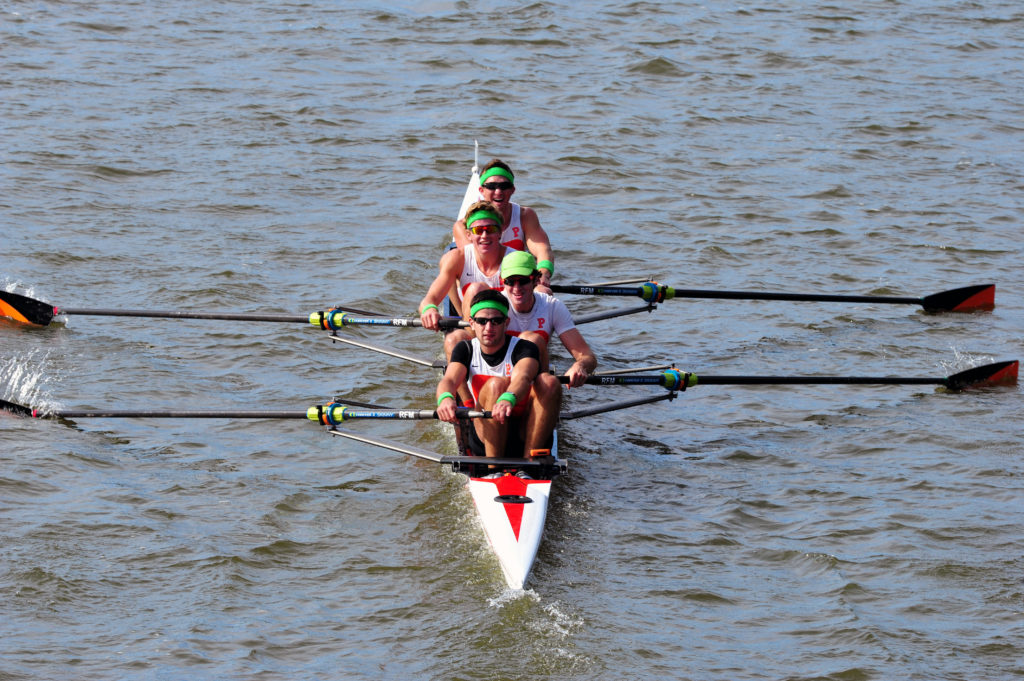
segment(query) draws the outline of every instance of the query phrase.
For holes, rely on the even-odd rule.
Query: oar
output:
[[[334,310],[310,314],[308,322],[312,325],[323,329],[336,330],[345,326],[360,325],[367,325],[401,327],[423,327],[420,317],[411,317],[389,318],[377,315],[360,317],[355,316],[343,308],[338,308]],[[457,317],[442,317],[439,321],[439,329],[450,329],[468,327],[470,323]]]
[[[326,425],[333,425],[347,420],[368,419],[403,420],[427,420],[438,418],[435,410],[399,410],[382,408],[373,410],[357,410],[336,401],[325,405],[316,405],[303,410],[225,410],[118,410],[114,409],[98,410],[76,410],[70,409],[56,410],[38,409],[0,399],[0,408],[16,414],[38,418],[68,419],[81,418],[157,418],[180,419],[205,418],[240,419],[306,419]],[[458,418],[490,418],[490,412],[459,407],[455,411]]]
[[[418,356],[392,347],[371,343],[356,339],[348,338],[338,335],[335,331],[328,334],[324,334],[324,338],[332,343],[341,343],[369,350],[408,361],[423,366],[442,369],[446,367],[446,362],[441,359],[431,359]]]
[[[650,312],[657,308],[657,304],[650,303],[647,305],[636,307],[615,309],[610,311],[594,313],[573,318],[576,325],[584,324],[627,315],[644,312]]]
[[[588,377],[586,384],[603,385],[659,385],[671,391],[680,390],[699,385],[825,385],[848,384],[907,385],[940,385],[956,391],[980,387],[1017,384],[1019,364],[1017,360],[994,363],[962,371],[946,377],[868,376],[760,376],[738,375],[700,375],[675,369],[652,375],[605,375]],[[569,379],[565,376],[558,376],[560,382],[567,383]]]
[[[567,465],[566,460],[553,461],[551,457],[529,458],[487,458],[476,456],[447,456],[428,450],[385,438],[366,435],[333,427],[329,432],[333,435],[372,445],[418,458],[452,466],[455,471],[471,470],[475,467],[483,465],[494,468],[509,468],[565,471]]]
[[[304,316],[284,314],[231,313],[221,312],[200,312],[165,310],[132,309],[72,308],[62,308],[16,293],[0,291],[0,316],[5,316],[20,322],[41,326],[48,326],[56,315],[62,314],[70,315],[192,319],[240,321],[251,322],[308,323],[317,315],[325,315],[336,310],[340,310],[373,317],[376,313],[339,305],[331,310]]]
[[[941,312],[946,311],[967,312],[981,310],[990,310],[994,308],[995,284],[990,284],[964,287],[919,297],[871,296],[828,294],[806,294],[719,290],[681,289],[647,282],[637,287],[551,285],[553,292],[573,294],[617,296],[637,296],[649,302],[655,303],[674,298],[736,299],[757,300],[802,301],[921,305],[927,312]]]

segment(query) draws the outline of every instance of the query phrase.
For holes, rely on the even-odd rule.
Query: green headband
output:
[[[480,184],[483,185],[486,180],[492,176],[499,175],[506,177],[509,181],[514,183],[514,176],[512,172],[500,167],[496,166],[489,169],[482,174],[480,178]]]
[[[508,312],[508,306],[504,305],[500,302],[495,300],[485,300],[472,305],[470,311],[470,315],[475,316],[478,311],[482,309],[495,309],[500,311],[507,316]]]
[[[466,230],[470,229],[472,223],[482,219],[492,219],[496,221],[500,227],[503,223],[503,219],[501,215],[495,211],[487,208],[483,208],[475,211],[466,218]]]

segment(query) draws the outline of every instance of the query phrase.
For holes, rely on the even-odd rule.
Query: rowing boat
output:
[[[200,410],[107,409],[95,410],[40,409],[0,399],[0,410],[34,418],[171,418],[306,419],[319,423],[334,435],[443,464],[468,477],[467,485],[484,530],[509,585],[520,590],[526,584],[541,541],[554,477],[566,469],[566,462],[558,457],[556,434],[549,454],[537,457],[492,459],[469,455],[465,445],[469,419],[490,417],[489,412],[459,408],[456,438],[460,448],[459,455],[447,455],[339,427],[343,421],[357,419],[438,419],[435,410],[394,409],[335,397],[332,402],[299,410],[220,409]],[[951,392],[1017,383],[1019,361],[1011,360],[974,367],[946,376],[699,375],[667,366],[648,366],[597,372],[586,379],[587,385],[628,385],[661,386],[668,391],[658,395],[613,402],[560,413],[560,422],[673,399],[681,392],[699,385],[934,385]],[[352,345],[433,368],[444,368],[445,362],[340,335],[339,330],[354,325],[405,327],[423,326],[419,318],[394,318],[341,305],[305,315],[226,313],[173,310],[136,310],[58,307],[24,295],[0,290],[0,315],[31,326],[48,326],[60,315],[78,315],[205,319],[306,324],[329,332],[323,336],[328,342]],[[629,314],[652,311],[658,303],[675,298],[741,299],[921,305],[927,313],[990,310],[994,305],[994,284],[968,286],[922,297],[846,295],[676,289],[648,280],[637,279],[599,284],[551,287],[558,293],[641,297],[647,305],[576,317],[576,325]],[[479,176],[475,165],[460,212],[478,197]],[[441,328],[466,325],[449,311]],[[635,373],[657,370],[653,375]]]
[[[566,469],[566,462],[557,457],[557,432],[553,439],[549,457],[543,457],[551,465],[527,468],[514,464],[503,467],[497,474],[491,467],[477,466],[469,472],[467,485],[486,536],[498,560],[507,583],[512,589],[523,589],[531,570],[543,535],[553,478]],[[479,199],[479,180],[478,165],[474,163],[468,185],[456,219],[461,218],[472,203]],[[461,420],[455,430],[461,456],[467,456],[468,429],[473,425]],[[449,315],[453,312],[447,302],[444,308]]]

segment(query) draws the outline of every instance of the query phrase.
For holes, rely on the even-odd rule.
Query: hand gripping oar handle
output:
[[[423,327],[421,319],[413,317],[391,318],[368,316],[359,317],[347,312],[331,309],[310,314],[308,320],[311,325],[327,330],[337,330],[345,326],[358,325],[390,326],[395,327]],[[468,327],[469,323],[457,317],[442,317],[439,322],[439,328],[448,329]]]
[[[347,420],[362,419],[419,420],[438,419],[436,410],[388,410],[366,411],[355,410],[337,403],[310,407],[306,413],[306,417],[323,425],[334,426]],[[484,418],[490,418],[492,412],[456,407],[456,416],[461,419]]]

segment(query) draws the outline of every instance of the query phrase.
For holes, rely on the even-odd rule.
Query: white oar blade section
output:
[[[498,559],[509,587],[516,589],[523,589],[535,559],[542,537],[551,487],[551,480],[525,480],[513,475],[504,475],[496,479],[482,478],[471,478],[468,484],[487,537]]]

